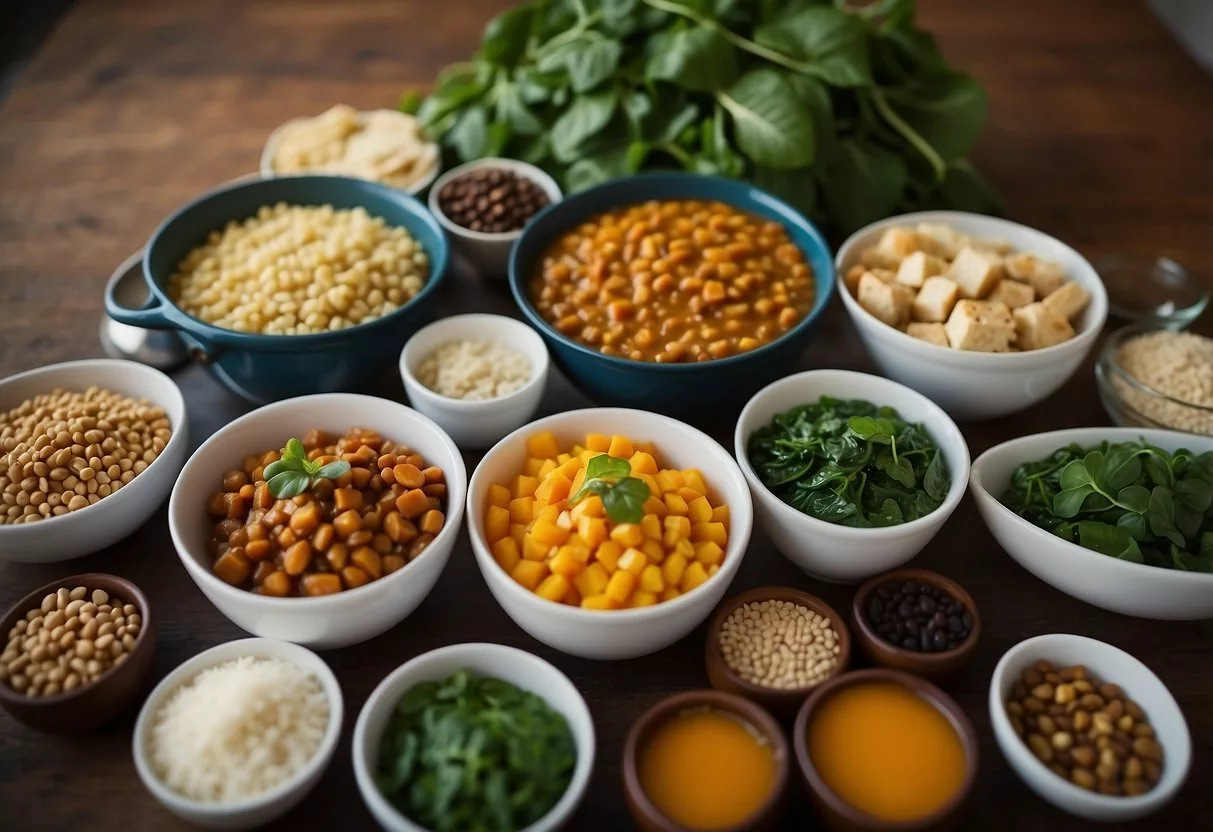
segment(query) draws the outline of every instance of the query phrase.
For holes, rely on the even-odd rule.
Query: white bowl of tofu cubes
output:
[[[850,236],[835,258],[842,300],[868,350],[883,374],[928,396],[959,421],[999,418],[1032,406],[1059,389],[1079,367],[1095,343],[1107,317],[1108,297],[1095,269],[1077,251],[1047,234],[1003,219],[961,212],[937,211],[900,215],[870,225]]]

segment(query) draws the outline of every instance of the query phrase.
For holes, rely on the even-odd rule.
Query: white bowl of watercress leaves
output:
[[[928,544],[964,497],[969,475],[970,454],[960,429],[942,409],[920,393],[882,377],[842,370],[817,370],[790,376],[761,389],[743,409],[734,432],[735,453],[751,491],[758,522],[786,557],[812,577],[831,582],[856,582],[905,564]]]
[[[970,472],[973,494],[985,522],[998,542],[1019,564],[1045,582],[1080,600],[1122,614],[1160,620],[1199,620],[1213,618],[1213,439],[1168,431],[1125,428],[1086,428],[1037,434],[997,445],[978,457]]]

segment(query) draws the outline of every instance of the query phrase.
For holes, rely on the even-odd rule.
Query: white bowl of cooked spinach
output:
[[[995,539],[1019,564],[1048,584],[1080,600],[1122,614],[1160,620],[1200,620],[1213,618],[1213,439],[1170,431],[1127,428],[1086,428],[1037,434],[997,445],[978,457],[972,466],[971,481],[977,506]]]
[[[816,370],[790,376],[761,389],[743,409],[735,430],[735,453],[750,487],[759,523],[786,557],[811,576],[832,582],[856,582],[905,564],[927,545],[958,505],[967,487],[970,458],[963,434],[947,414],[926,397],[898,383],[877,376],[842,370]]]
[[[411,659],[383,680],[368,699],[358,717],[353,736],[353,762],[359,791],[381,828],[390,832],[463,832],[467,830],[549,832],[566,824],[581,801],[593,768],[596,738],[589,710],[575,686],[559,669],[529,652],[498,644],[467,643],[437,649]]]

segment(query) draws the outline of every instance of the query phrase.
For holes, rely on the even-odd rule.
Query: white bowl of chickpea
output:
[[[233,622],[254,635],[297,643],[316,649],[331,649],[366,641],[398,624],[424,600],[445,568],[462,522],[467,481],[461,453],[438,424],[402,404],[368,396],[335,393],[294,398],[252,411],[211,436],[186,463],[169,500],[169,523],[174,545],[188,573],[211,602]],[[289,449],[293,438],[300,443],[312,468],[310,483],[295,493],[274,487],[275,471],[266,469]],[[331,475],[315,469],[342,462],[350,469]]]

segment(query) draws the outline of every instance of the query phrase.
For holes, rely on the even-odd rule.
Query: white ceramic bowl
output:
[[[753,512],[749,490],[738,466],[724,448],[701,431],[665,416],[645,411],[610,408],[588,408],[542,418],[508,435],[485,455],[473,475],[468,491],[469,531],[476,560],[492,594],[513,621],[537,640],[565,653],[592,659],[627,659],[653,653],[683,638],[710,615],[737,573],[748,546],[752,528]],[[642,608],[604,611],[588,610],[546,600],[520,586],[493,558],[483,530],[489,485],[507,482],[524,470],[526,437],[551,430],[562,448],[581,442],[591,432],[625,435],[636,441],[653,442],[658,466],[683,469],[693,467],[701,469],[715,504],[727,503],[730,513],[727,547],[719,571],[696,589],[669,601]]]
[[[456,224],[445,215],[439,204],[439,196],[448,182],[472,171],[485,168],[502,169],[531,180],[543,190],[553,205],[563,199],[560,187],[553,178],[539,168],[528,163],[506,158],[484,158],[460,165],[446,172],[436,180],[428,195],[428,205],[431,212],[446,231],[450,240],[453,252],[464,258],[483,276],[502,278],[506,276],[509,253],[514,242],[521,236],[523,229],[501,233],[489,233],[473,231]]]
[[[265,143],[260,160],[260,177],[268,179],[280,176],[305,175],[320,173],[320,171],[303,171],[288,173],[277,173],[274,168],[274,161],[282,135],[287,128],[312,118],[308,116],[295,118],[283,123],[272,132]],[[420,178],[403,190],[412,195],[421,194],[434,182],[441,168],[441,154],[439,153],[433,166]],[[362,111],[359,115],[361,119],[371,112],[391,114],[396,117],[407,118],[406,114],[393,110],[376,110],[372,111]]]
[[[381,827],[388,832],[426,832],[425,828],[404,817],[378,790],[374,774],[378,766],[379,745],[396,705],[407,691],[421,682],[442,680],[461,670],[500,679],[539,696],[553,709],[565,717],[577,748],[577,760],[571,780],[562,798],[544,817],[520,832],[548,832],[561,828],[569,819],[582,799],[593,769],[595,757],[595,732],[589,709],[574,684],[556,667],[531,653],[504,645],[485,643],[462,643],[434,650],[417,656],[398,668],[383,680],[372,693],[360,713],[353,734],[353,763],[358,787],[367,806]]]
[[[467,314],[441,319],[421,329],[406,342],[400,358],[400,373],[409,400],[416,409],[441,425],[462,449],[485,449],[532,418],[543,396],[550,364],[549,355],[541,337],[525,323],[505,316],[485,314]],[[525,385],[511,394],[491,400],[460,400],[441,395],[429,389],[417,379],[417,371],[432,351],[447,343],[466,340],[496,342],[517,351],[526,357],[530,364],[531,376]]]
[[[1061,387],[1078,368],[1094,344],[1107,317],[1108,301],[1103,283],[1088,261],[1068,245],[1042,232],[1003,219],[962,212],[939,211],[905,214],[874,223],[850,236],[835,256],[840,276],[858,262],[862,251],[876,244],[886,229],[928,223],[943,223],[967,235],[1006,241],[1017,251],[1031,253],[1060,263],[1068,278],[1088,289],[1092,299],[1075,328],[1076,336],[1069,341],[1040,350],[1000,354],[956,350],[928,343],[884,324],[861,307],[841,279],[838,283],[839,294],[865,345],[882,373],[928,396],[958,420],[989,419],[1018,412],[1042,400]]]
[[[1143,817],[1167,804],[1176,794],[1186,779],[1191,761],[1191,740],[1188,728],[1178,704],[1157,676],[1144,664],[1128,653],[1101,641],[1071,634],[1046,634],[1022,641],[1005,653],[994,670],[989,690],[989,713],[998,745],[1015,772],[1036,794],[1066,812],[1098,822],[1128,821]],[[1013,686],[1022,672],[1042,658],[1058,667],[1083,665],[1100,680],[1120,685],[1128,697],[1140,705],[1154,728],[1164,754],[1163,775],[1156,787],[1146,794],[1135,796],[1110,796],[1087,791],[1060,777],[1039,761],[1011,726],[1005,707]]]
[[[1013,472],[1023,463],[1039,460],[1074,442],[1088,448],[1105,440],[1115,443],[1141,439],[1170,452],[1186,447],[1196,453],[1213,450],[1213,438],[1160,430],[1128,428],[1084,428],[1050,432],[1024,437],[994,446],[974,460],[971,473],[972,491],[980,513],[996,540],[1019,564],[1045,582],[1080,600],[1122,614],[1160,620],[1194,620],[1213,619],[1213,574],[1180,571],[1134,563],[1107,556],[1066,541],[1018,516],[999,500],[1009,488]]]
[[[900,384],[877,376],[842,370],[816,370],[790,376],[761,389],[746,405],[738,420],[734,437],[734,451],[752,493],[760,525],[786,557],[811,576],[829,582],[857,582],[905,564],[928,544],[962,500],[968,482],[970,455],[962,433],[945,412],[924,396]],[[853,528],[816,519],[784,503],[763,484],[748,461],[747,446],[751,434],[770,423],[774,416],[795,407],[816,402],[823,396],[845,399],[864,399],[877,405],[894,407],[905,421],[922,423],[943,454],[952,482],[942,505],[928,516],[897,526],[878,528]]]
[[[63,561],[87,555],[114,544],[134,532],[156,512],[168,494],[185,458],[189,439],[184,400],[178,386],[164,373],[133,361],[99,359],[55,364],[0,379],[0,413],[10,410],[26,400],[59,388],[81,392],[93,386],[148,401],[164,409],[173,429],[171,438],[157,459],[121,490],[82,510],[28,524],[0,525],[0,561],[43,563]]]
[[[203,593],[230,620],[252,634],[324,649],[343,647],[373,638],[401,622],[425,599],[445,567],[462,523],[467,476],[461,456],[453,441],[430,419],[399,403],[367,396],[335,393],[289,399],[254,410],[217,431],[189,458],[172,492],[169,507],[170,532],[180,560]],[[430,464],[443,468],[448,489],[445,526],[421,555],[401,569],[356,589],[326,596],[280,598],[256,594],[227,584],[213,574],[207,546],[214,523],[205,510],[206,497],[218,489],[223,473],[239,466],[245,456],[278,447],[314,428],[341,435],[353,427],[371,428],[394,442],[408,444]]]
[[[303,800],[324,774],[335,752],[343,723],[343,698],[339,683],[327,664],[311,651],[293,644],[266,639],[245,639],[225,643],[205,651],[182,663],[158,684],[142,706],[134,730],[133,753],[136,769],[144,785],[161,804],[175,815],[189,822],[206,828],[225,830],[246,830],[264,825],[283,815]],[[277,659],[291,663],[315,675],[329,703],[330,719],[324,735],[314,756],[299,772],[267,793],[233,804],[202,803],[185,797],[167,787],[153,771],[147,749],[155,717],[173,692],[205,670],[247,656]]]

